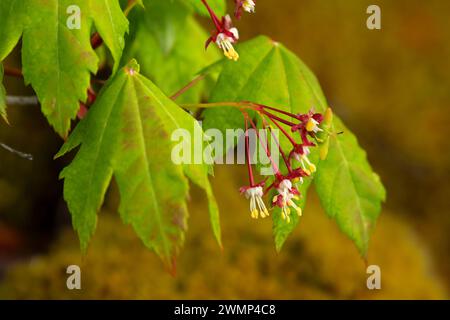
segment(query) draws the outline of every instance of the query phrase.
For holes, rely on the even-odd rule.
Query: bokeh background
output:
[[[115,185],[111,187],[99,220],[98,229],[87,256],[81,257],[76,236],[70,225],[70,218],[62,198],[62,184],[57,177],[66,160],[52,160],[62,142],[52,131],[36,106],[16,106],[8,108],[11,128],[0,122],[0,141],[34,155],[34,161],[23,160],[0,148],[0,298],[115,298],[224,299],[233,298],[258,299],[447,299],[450,288],[450,151],[448,139],[450,118],[450,2],[443,0],[350,1],[346,0],[257,0],[257,15],[247,16],[238,23],[243,40],[263,33],[283,43],[302,58],[317,75],[330,104],[359,138],[360,144],[367,150],[370,161],[386,186],[388,197],[371,241],[367,263],[380,265],[382,273],[382,290],[369,291],[366,287],[366,266],[353,245],[325,215],[314,192],[310,192],[304,216],[281,253],[276,254],[272,240],[270,219],[256,221],[249,218],[246,200],[237,191],[245,182],[245,168],[238,166],[218,166],[213,182],[220,206],[225,250],[218,249],[210,230],[205,200],[200,191],[193,187],[190,205],[191,216],[185,246],[179,258],[177,277],[169,276],[155,256],[142,245],[130,228],[119,221],[116,211],[118,200]],[[78,263],[82,269],[82,291],[69,291],[66,287],[66,266]],[[366,28],[366,7],[377,3],[382,9],[382,30],[372,31]],[[5,84],[9,94],[32,94],[31,89],[23,86],[21,79],[6,77]],[[20,59],[17,51],[6,60],[7,65],[20,66]]]

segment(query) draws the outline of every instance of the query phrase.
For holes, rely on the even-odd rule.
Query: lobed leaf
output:
[[[210,220],[214,235],[219,245],[222,246],[221,236],[221,232],[218,207],[210,184],[208,178],[209,173],[212,172],[212,167],[203,163],[196,164],[198,163],[183,164],[183,169],[185,174],[191,181],[204,190],[207,196],[209,210]],[[161,93],[159,100],[162,101],[161,107],[167,115],[165,118],[161,117],[167,131],[171,133],[178,129],[183,129],[188,131],[190,137],[197,137],[202,136],[202,129],[199,123],[190,115]],[[202,159],[204,150],[208,147],[208,143],[204,142],[202,148],[197,148],[195,143],[198,142],[191,140],[191,149],[190,151],[192,159]],[[147,87],[154,90],[156,92],[160,92],[158,88],[150,81],[144,78],[142,78]]]
[[[28,0],[27,5],[27,20],[23,34],[22,59],[25,82],[32,85],[39,99],[43,113],[55,130],[62,136],[66,136],[70,128],[70,122],[76,115],[79,108],[79,101],[85,101],[87,97],[87,89],[89,85],[91,72],[96,73],[98,59],[90,44],[90,36],[91,22],[85,15],[81,14],[81,28],[72,30],[67,27],[67,15],[66,11],[69,5],[77,4],[83,13],[89,11],[87,0]]]
[[[125,97],[124,85],[127,80],[125,73],[121,73],[107,84],[97,98],[96,102],[90,109],[87,115],[76,127],[56,157],[61,156],[81,144],[81,147],[71,164],[61,172],[60,177],[64,179],[64,196],[72,216],[72,221],[74,228],[78,233],[83,253],[87,250],[88,243],[95,231],[97,219],[97,212],[103,203],[104,195],[112,177],[112,161],[118,146],[120,119]]]
[[[174,129],[183,128],[191,132],[196,128],[201,130],[197,122],[169,99],[151,82],[138,73],[139,67],[136,62],[132,61],[112,78],[105,87],[88,113],[87,117],[78,125],[58,155],[59,156],[82,144],[74,160],[60,175],[64,180],[64,196],[69,206],[74,226],[78,232],[82,249],[85,250],[92,235],[95,230],[96,216],[112,176],[116,178],[121,197],[119,211],[124,222],[131,224],[143,243],[156,252],[167,266],[174,268],[174,259],[182,244],[187,226],[187,215],[186,200],[188,193],[188,181],[185,174],[209,193],[208,168],[203,165],[180,166],[171,161],[172,142],[170,136]]]
[[[343,131],[343,134],[330,136],[330,145],[327,160],[321,162],[314,183],[323,207],[329,216],[336,220],[341,230],[353,240],[362,256],[366,257],[370,236],[381,209],[381,202],[385,200],[385,190],[378,176],[372,169],[367,160],[365,151],[360,147],[355,136],[343,124],[339,119],[335,119],[333,129],[334,133]]]

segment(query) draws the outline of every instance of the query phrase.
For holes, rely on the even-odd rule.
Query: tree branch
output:
[[[38,98],[35,96],[8,96],[7,95],[6,100],[7,105],[35,105],[39,104]]]
[[[32,159],[33,161],[33,156],[30,154],[21,152],[21,151],[16,150],[5,144],[1,142],[0,143],[0,147],[4,148],[6,150],[14,154],[19,156],[20,157],[31,161]]]

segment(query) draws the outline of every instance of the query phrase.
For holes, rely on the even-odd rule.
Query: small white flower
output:
[[[302,211],[300,207],[298,207],[292,199],[298,200],[298,192],[292,185],[291,181],[287,179],[283,179],[280,183],[277,189],[278,195],[273,198],[273,203],[277,205],[281,208],[282,212],[282,218],[289,223],[290,221],[290,217],[291,207],[297,212],[298,216],[302,216]]]
[[[249,13],[254,13],[255,11],[255,7],[256,5],[254,1],[252,0],[245,0],[242,2],[242,6],[245,11]]]
[[[318,126],[319,124],[320,123],[311,117],[308,121],[306,125],[306,129],[308,132],[312,132],[316,133],[320,131],[324,131]]]
[[[232,27],[229,31],[234,37],[226,35],[225,33],[220,33],[218,34],[216,39],[216,43],[219,48],[223,50],[225,56],[229,59],[236,61],[239,59],[239,55],[235,50],[233,46],[233,43],[239,38],[239,34],[237,29]]]
[[[295,152],[293,153],[293,157],[298,161],[300,162],[303,169],[303,170],[309,174],[314,173],[316,170],[316,166],[309,160],[308,156],[310,153],[309,147],[303,147],[303,154],[302,154]]]
[[[250,210],[252,218],[257,219],[259,215],[263,218],[268,217],[269,213],[262,198],[264,194],[263,189],[261,186],[255,186],[257,187],[252,187],[248,188],[245,192],[245,197],[250,200]]]

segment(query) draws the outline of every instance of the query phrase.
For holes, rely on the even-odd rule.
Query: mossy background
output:
[[[245,182],[245,167],[219,166],[213,180],[220,207],[225,250],[218,249],[211,234],[205,200],[200,191],[192,187],[190,228],[179,260],[177,277],[169,276],[155,256],[142,245],[129,227],[122,224],[116,215],[117,193],[113,185],[99,220],[98,229],[87,256],[82,258],[62,196],[62,183],[56,179],[66,160],[51,160],[62,142],[49,128],[36,106],[9,107],[10,127],[0,123],[0,141],[35,155],[33,161],[25,161],[0,149],[0,298],[201,298],[294,299],[325,298],[414,299],[447,298],[450,287],[450,217],[448,203],[450,188],[449,108],[450,100],[450,25],[448,21],[449,1],[427,0],[376,1],[382,10],[382,31],[371,31],[366,28],[366,8],[374,1],[322,0],[311,1],[287,0],[280,1],[258,0],[256,15],[244,17],[238,24],[242,37],[246,39],[263,33],[283,43],[299,55],[318,76],[330,104],[356,134],[388,190],[388,197],[371,242],[367,263],[380,265],[382,274],[382,290],[369,291],[366,287],[366,267],[353,245],[326,216],[313,191],[308,196],[308,203],[300,224],[280,254],[275,253],[271,233],[271,220],[250,220],[246,201],[237,191]],[[67,291],[65,268],[71,264],[79,264],[82,269],[82,291]],[[30,89],[23,87],[20,79],[5,78],[9,94],[30,94]],[[7,65],[20,66],[17,52],[7,60]]]

